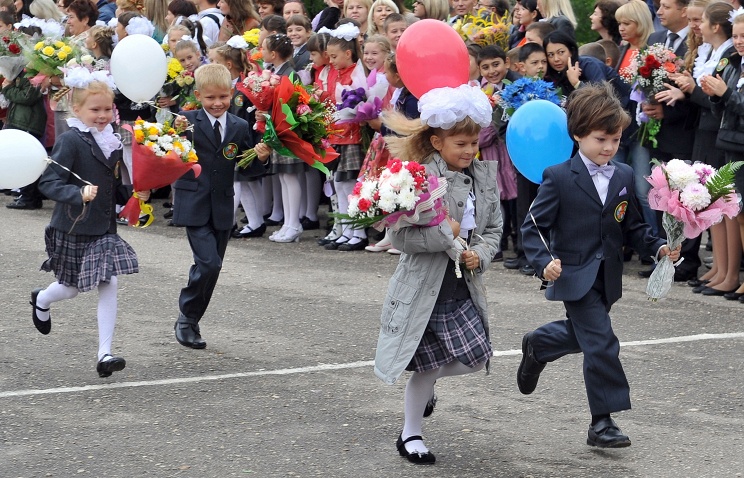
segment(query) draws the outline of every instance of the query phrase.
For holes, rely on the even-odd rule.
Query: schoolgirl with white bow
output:
[[[436,400],[434,385],[439,378],[476,372],[485,367],[492,353],[489,337],[487,301],[483,276],[499,246],[502,230],[502,220],[496,176],[496,162],[475,161],[480,130],[490,124],[492,112],[489,101],[480,88],[464,85],[457,88],[436,88],[421,96],[419,103],[420,119],[409,119],[400,112],[386,113],[383,118],[384,125],[403,137],[385,136],[392,156],[425,164],[428,174],[445,178],[447,183],[446,203],[449,217],[434,227],[410,227],[389,231],[393,247],[402,251],[401,259],[390,281],[381,316],[381,326],[375,360],[375,374],[388,384],[395,383],[405,369],[413,372],[406,385],[404,403],[404,425],[396,445],[399,454],[415,464],[432,464],[436,458],[424,444],[422,436],[423,418],[432,414]],[[460,253],[457,261],[464,264],[463,272],[458,276],[455,262],[448,253],[458,237],[467,240],[468,248]]]
[[[732,25],[732,40],[738,54],[730,59],[731,67],[720,73],[704,76],[701,81],[701,87],[706,94],[710,95],[714,113],[718,113],[722,118],[716,140],[716,147],[724,151],[725,162],[744,161],[744,70],[742,70],[742,58],[744,54],[744,8],[740,8],[730,13],[730,17]],[[724,296],[728,299],[744,303],[744,284]],[[740,168],[736,173],[735,184],[737,191],[740,195],[744,194],[744,168]],[[735,217],[738,224],[741,247],[744,248],[744,209]],[[732,264],[734,257],[729,259],[728,264]],[[738,255],[743,252],[739,248]],[[736,273],[738,282],[738,270]]]
[[[79,293],[97,289],[99,293],[97,314],[99,334],[99,343],[96,368],[100,377],[107,377],[125,367],[125,358],[110,355],[117,315],[117,291],[118,275],[138,273],[138,261],[134,250],[117,234],[116,211],[117,195],[122,204],[130,194],[122,184],[118,176],[122,146],[120,139],[112,130],[114,92],[107,72],[96,72],[65,77],[66,84],[72,87],[72,117],[67,120],[70,129],[57,138],[51,157],[56,163],[49,166],[41,177],[39,187],[43,194],[56,202],[50,223],[45,232],[45,241],[48,258],[41,266],[41,270],[53,272],[57,279],[45,289],[36,289],[31,293],[32,319],[38,331],[46,336],[51,330],[50,306],[57,301],[74,298]],[[140,198],[147,200],[150,192],[138,192]]]

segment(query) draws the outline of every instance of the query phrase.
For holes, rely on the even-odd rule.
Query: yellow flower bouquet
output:
[[[59,67],[64,67],[69,60],[79,56],[78,48],[70,42],[60,39],[45,38],[39,41],[30,48],[23,49],[28,61],[26,68],[26,76],[31,79],[32,84],[39,84],[45,77],[58,76],[63,75]]]
[[[478,44],[482,46],[493,45],[500,46],[503,50],[508,50],[508,45],[509,29],[511,24],[508,15],[500,17],[481,8],[476,15],[466,15],[455,23],[453,27],[464,41]]]

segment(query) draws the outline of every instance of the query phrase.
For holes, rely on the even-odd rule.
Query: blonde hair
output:
[[[380,46],[383,51],[384,51],[386,55],[392,51],[392,48],[389,40],[385,36],[378,34],[374,35],[370,35],[364,42],[365,46],[370,43],[374,43]]]
[[[62,21],[63,15],[53,0],[32,0],[29,6],[29,12],[35,17],[42,19],[49,19],[57,21]]]
[[[123,12],[131,12],[138,13],[144,15],[145,11],[144,0],[116,0],[116,4],[119,9]]]
[[[442,21],[446,21],[448,19],[450,11],[449,4],[448,0],[420,0],[426,12],[426,19],[433,19]]]
[[[113,91],[106,83],[99,81],[93,81],[85,88],[73,88],[72,93],[72,106],[82,107],[89,96],[97,94],[102,94],[108,96],[113,104],[115,95]]]
[[[542,0],[540,12],[546,20],[555,17],[562,15],[568,18],[568,19],[575,28],[578,24],[569,0]]]
[[[223,65],[215,63],[203,65],[196,69],[194,73],[196,90],[201,90],[207,87],[213,87],[226,90],[227,91],[231,91],[232,87],[232,79],[230,71]]]
[[[654,30],[651,14],[647,4],[642,0],[630,0],[629,2],[619,7],[615,14],[616,19],[619,23],[623,21],[629,21],[637,24],[637,32],[641,41],[641,45],[646,45],[648,38]]]
[[[400,112],[393,111],[383,113],[382,117],[383,125],[401,136],[385,136],[385,142],[392,156],[406,160],[421,163],[428,163],[436,150],[430,141],[433,136],[437,136],[442,139],[459,134],[474,135],[480,132],[481,126],[474,122],[469,116],[459,122],[452,128],[446,130],[439,128],[432,128],[425,124],[419,119],[410,119]]]
[[[375,0],[369,9],[367,23],[367,35],[371,35],[378,34],[383,32],[378,31],[377,27],[374,23],[373,18],[373,14],[376,7],[380,5],[384,5],[389,7],[391,9],[396,13],[400,13],[398,6],[391,0]]]
[[[173,54],[175,54],[180,51],[190,49],[198,55],[201,56],[201,51],[199,46],[191,40],[179,40],[176,44]]]
[[[145,11],[145,15],[153,24],[157,28],[163,33],[167,30],[169,25],[165,18],[168,11],[167,8],[168,0],[144,0]]]

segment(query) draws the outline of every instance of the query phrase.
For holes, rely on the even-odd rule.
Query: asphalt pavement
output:
[[[44,256],[43,232],[51,215],[51,200],[41,210],[21,211],[4,208],[10,197],[0,198],[0,477],[377,477],[744,477],[744,303],[693,294],[685,284],[675,284],[667,300],[648,302],[638,260],[628,263],[624,278],[624,296],[611,312],[615,330],[622,343],[621,358],[630,382],[633,410],[615,415],[618,423],[633,441],[630,449],[601,450],[585,445],[589,418],[579,356],[566,357],[547,366],[534,395],[520,395],[515,378],[522,334],[546,322],[563,318],[562,304],[545,301],[537,280],[506,269],[498,262],[486,273],[494,354],[490,373],[443,379],[437,383],[438,404],[433,415],[424,421],[425,442],[438,458],[435,466],[414,466],[398,455],[394,444],[403,424],[402,398],[407,375],[391,387],[377,379],[372,370],[382,299],[398,258],[385,253],[326,251],[314,243],[321,231],[305,231],[299,244],[275,244],[265,238],[231,240],[216,291],[201,326],[208,348],[196,351],[178,345],[173,334],[179,290],[185,285],[191,257],[184,229],[167,226],[160,200],[156,201],[157,222],[147,229],[120,228],[120,233],[138,252],[141,273],[120,278],[118,321],[113,352],[126,358],[127,368],[101,380],[95,371],[97,341],[95,291],[52,306],[52,334],[42,337],[31,324],[30,290],[53,282],[52,274],[38,271]]]

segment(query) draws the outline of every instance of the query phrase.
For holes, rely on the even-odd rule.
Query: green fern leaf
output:
[[[706,183],[706,187],[711,195],[711,203],[716,200],[729,194],[733,191],[733,185],[736,171],[744,165],[744,161],[739,161],[726,164],[720,168],[718,170],[714,175],[710,177]]]

